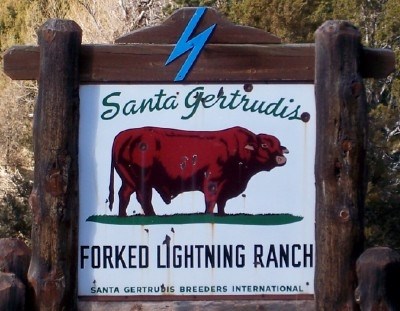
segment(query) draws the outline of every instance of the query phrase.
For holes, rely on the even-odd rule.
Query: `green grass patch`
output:
[[[188,224],[197,224],[202,223],[221,224],[246,225],[260,225],[264,226],[273,225],[283,225],[301,221],[303,217],[291,215],[292,214],[260,214],[256,215],[246,214],[229,214],[222,216],[199,213],[194,214],[181,214],[171,215],[153,216],[135,215],[124,217],[105,215],[94,215],[89,217],[86,221],[113,225],[143,225]]]

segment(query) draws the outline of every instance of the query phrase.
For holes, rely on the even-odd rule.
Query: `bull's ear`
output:
[[[255,149],[253,145],[247,144],[247,146],[246,144],[244,148],[247,150],[254,151]]]

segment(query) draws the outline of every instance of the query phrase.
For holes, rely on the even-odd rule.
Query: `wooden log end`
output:
[[[40,32],[45,30],[48,31],[69,32],[82,32],[82,30],[78,24],[74,21],[73,20],[59,19],[48,19],[39,29],[38,31]]]
[[[396,70],[396,63],[395,54],[392,50],[386,49],[381,49],[363,48],[361,55],[361,73],[364,78],[375,78],[379,79],[381,78],[385,78]]]
[[[396,64],[394,52],[388,49],[376,49],[363,47],[360,51],[360,75],[364,78],[377,78],[375,79],[386,78],[389,74],[394,73]],[[326,38],[338,36],[354,36],[360,43],[361,48],[361,33],[357,28],[348,21],[342,20],[329,20],[322,24],[315,33],[316,38],[321,38],[324,40],[330,40]]]
[[[329,35],[335,35],[341,33],[353,33],[361,37],[361,35],[358,29],[353,24],[348,21],[344,20],[329,20],[325,22],[316,30],[316,35],[322,34]]]
[[[74,21],[70,20],[56,19],[49,19],[39,28],[37,32],[39,41],[39,46],[45,43],[50,44],[54,41],[57,36],[63,35],[63,37],[69,36],[71,34],[79,39],[77,41],[81,42],[82,34],[82,30],[78,24]]]
[[[14,80],[37,80],[39,75],[38,76],[39,68],[39,56],[40,58],[39,50],[37,46],[13,46],[7,50],[4,54],[3,61],[3,69],[5,74],[9,77]]]

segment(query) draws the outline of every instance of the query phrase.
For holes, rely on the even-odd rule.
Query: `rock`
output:
[[[8,273],[0,272],[0,311],[19,310],[24,310],[25,306],[25,286],[18,278],[14,273]]]
[[[383,311],[396,310],[400,310],[400,254],[390,248],[384,247],[376,247],[365,250],[358,259],[356,264],[358,281],[358,286],[355,292],[355,297],[360,306],[360,310],[378,310]]]
[[[15,238],[5,238],[0,240],[0,272],[13,273],[27,286],[27,274],[29,267],[31,255],[31,251],[28,247],[22,240]]]

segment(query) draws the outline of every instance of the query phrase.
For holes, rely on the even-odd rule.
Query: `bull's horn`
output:
[[[282,147],[282,151],[284,154],[288,154],[289,152],[289,151],[286,147]]]
[[[255,147],[249,144],[247,144],[244,148],[248,150],[254,151],[255,149],[253,148]]]

